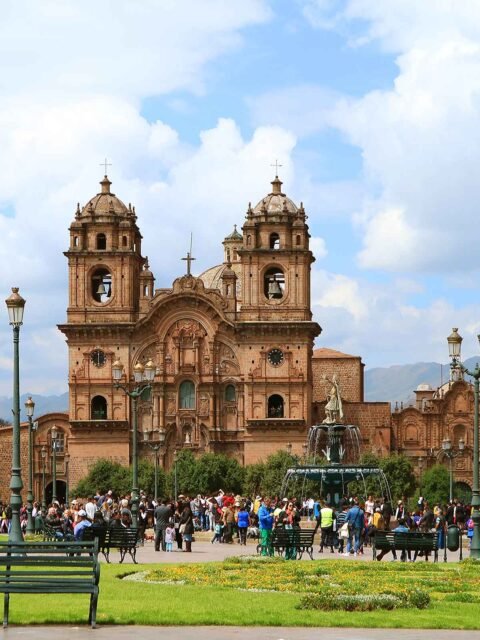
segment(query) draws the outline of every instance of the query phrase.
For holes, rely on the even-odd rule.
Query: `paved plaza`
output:
[[[137,562],[142,563],[168,563],[191,562],[221,561],[225,558],[240,555],[252,555],[256,554],[257,541],[248,541],[247,546],[241,546],[235,542],[231,544],[210,543],[211,533],[200,533],[195,536],[196,540],[192,545],[192,553],[182,552],[176,549],[172,552],[155,552],[153,541],[148,541],[137,550]],[[341,561],[354,560],[353,556],[347,558],[337,553],[332,554],[328,549],[319,554],[319,534],[315,537],[314,560],[326,560],[337,559]],[[372,547],[366,547],[364,554],[357,557],[355,561],[372,561]],[[459,562],[459,552],[447,552],[447,562]],[[111,562],[118,562],[119,554],[113,550],[110,555]],[[464,545],[463,557],[467,558],[469,554],[468,548]],[[393,559],[389,553],[381,562],[389,562]],[[439,551],[439,562],[443,562],[443,551]],[[131,560],[127,554],[124,564],[131,564]],[[302,561],[310,561],[308,554],[304,554]],[[423,558],[418,558],[416,562],[424,562]],[[104,560],[100,553],[100,559]]]

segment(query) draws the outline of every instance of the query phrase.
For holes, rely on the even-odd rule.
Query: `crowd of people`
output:
[[[142,491],[139,496],[137,522],[140,544],[144,543],[147,530],[153,529],[155,551],[173,552],[174,544],[180,551],[191,552],[195,533],[201,531],[211,532],[211,543],[247,545],[247,537],[259,540],[263,555],[273,555],[272,536],[276,528],[292,530],[301,526],[301,520],[314,522],[315,533],[319,531],[319,553],[326,551],[355,557],[364,553],[364,547],[370,544],[376,531],[391,530],[399,532],[416,531],[438,533],[438,546],[442,550],[446,543],[446,531],[451,524],[456,525],[471,539],[473,535],[473,524],[470,507],[455,499],[448,505],[430,505],[424,498],[419,499],[414,509],[408,509],[406,501],[400,499],[394,508],[387,498],[377,499],[370,495],[365,501],[353,496],[344,496],[335,508],[325,500],[312,498],[300,501],[295,498],[245,497],[226,493],[220,490],[210,497],[199,494],[194,498],[179,494],[177,500],[163,499],[157,502]],[[59,539],[82,539],[84,530],[89,527],[128,527],[132,526],[131,495],[117,496],[110,490],[84,499],[76,498],[67,506],[55,501],[44,512],[36,501],[33,506],[32,516],[36,530],[40,531],[45,524],[52,528]],[[0,532],[9,532],[11,513],[9,505],[0,505]],[[26,530],[27,512],[25,505],[20,514],[22,529]],[[295,557],[295,549],[288,552],[287,557]],[[381,552],[376,559],[381,560],[385,554]]]

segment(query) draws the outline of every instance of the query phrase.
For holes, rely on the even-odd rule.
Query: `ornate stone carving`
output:
[[[176,409],[176,404],[175,395],[171,394],[168,394],[166,400],[166,412],[165,410],[166,415],[170,416],[175,415]]]
[[[199,415],[204,416],[208,416],[209,414],[209,396],[206,394],[204,394],[200,396],[199,403]]]

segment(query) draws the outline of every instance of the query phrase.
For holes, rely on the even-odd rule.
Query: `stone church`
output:
[[[155,369],[149,398],[139,399],[137,443],[140,457],[153,458],[157,450],[161,467],[172,467],[175,451],[187,448],[198,454],[209,452],[228,454],[246,465],[263,459],[272,452],[287,448],[302,457],[309,427],[324,418],[326,378],[336,374],[341,387],[346,422],[360,426],[364,448],[383,455],[402,448],[404,417],[392,416],[389,402],[364,403],[363,366],[361,358],[326,348],[313,349],[322,327],[312,318],[310,279],[313,261],[306,211],[285,195],[278,175],[271,183],[271,191],[254,206],[248,206],[240,233],[236,228],[223,239],[224,262],[195,277],[191,272],[192,254],[186,254],[184,272],[167,288],[157,288],[147,257],[142,254],[142,239],[135,207],[125,205],[112,191],[110,180],[105,175],[99,192],[77,211],[69,229],[69,246],[65,254],[68,265],[69,290],[66,323],[58,325],[68,344],[69,413],[48,414],[37,419],[34,447],[34,495],[41,496],[44,475],[48,494],[53,480],[52,427],[56,427],[56,472],[58,496],[65,496],[66,483],[74,487],[98,458],[107,458],[126,465],[131,461],[132,438],[131,434],[132,414],[130,398],[114,383],[112,366],[123,367],[123,386],[133,385],[134,372]],[[23,424],[20,438],[24,484],[28,466],[28,426]],[[11,459],[11,427],[0,428],[0,447],[6,460]],[[9,468],[0,471],[1,498],[7,498]],[[418,448],[410,450],[418,457]]]

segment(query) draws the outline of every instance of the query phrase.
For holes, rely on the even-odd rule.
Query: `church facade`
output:
[[[313,399],[312,358],[314,341],[322,329],[312,318],[310,295],[310,270],[314,258],[310,250],[307,217],[302,205],[297,206],[282,192],[282,183],[276,176],[270,192],[254,207],[248,206],[241,234],[236,229],[224,239],[224,262],[196,277],[191,272],[191,255],[186,256],[186,273],[175,280],[170,288],[156,289],[147,258],[142,254],[141,235],[135,210],[113,195],[108,177],[101,181],[101,191],[82,208],[78,207],[70,229],[70,243],[66,255],[69,273],[69,300],[66,323],[58,326],[66,338],[69,356],[69,385],[68,444],[73,476],[83,475],[94,460],[107,456],[125,464],[129,462],[131,411],[128,395],[115,387],[111,368],[115,362],[123,364],[124,384],[130,384],[135,368],[152,362],[156,369],[150,397],[138,403],[138,438],[140,449],[147,455],[152,444],[161,443],[161,463],[170,468],[175,450],[189,448],[197,453],[216,452],[234,456],[247,465],[290,443],[299,454],[312,418]]]

